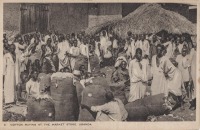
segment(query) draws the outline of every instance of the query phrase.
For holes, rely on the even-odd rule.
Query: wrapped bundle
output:
[[[26,120],[29,121],[54,121],[55,119],[55,111],[54,104],[51,98],[47,96],[43,97],[41,96],[36,98],[34,97],[29,97],[27,101],[27,111]]]
[[[167,113],[169,108],[167,106],[163,105],[165,103],[164,98],[164,94],[157,94],[159,95],[149,96],[142,99],[139,99],[133,102],[131,102],[125,105],[125,107],[128,113],[128,121],[146,121],[148,116],[152,115],[159,116],[157,115],[162,115],[166,113]]]
[[[50,90],[52,99],[53,99],[55,106],[55,120],[58,121],[73,121],[77,120],[78,102],[76,93],[76,89],[73,85],[73,74],[69,73],[64,73],[58,72],[51,75],[51,85]]]

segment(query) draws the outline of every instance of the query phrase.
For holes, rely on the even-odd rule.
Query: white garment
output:
[[[186,55],[184,58],[182,55],[178,55],[176,59],[176,60],[178,63],[178,67],[180,70],[182,74],[183,80],[185,82],[189,81],[189,73],[190,61],[189,57],[190,59],[189,55]]]
[[[116,42],[118,42],[115,38],[113,41],[113,46],[112,47],[116,49],[118,48],[118,43]]]
[[[70,49],[70,54],[72,54],[74,56],[78,56],[80,54],[80,50],[79,47],[74,47],[73,45]],[[72,57],[71,58],[70,60],[71,64],[71,69],[74,70],[74,67],[76,62],[76,58]]]
[[[164,46],[168,46],[167,49],[167,53],[164,55],[167,56],[169,58],[171,58],[173,55],[173,47],[171,41],[167,41],[169,42],[164,43]]]
[[[104,112],[108,114],[104,115],[104,113],[98,113],[96,119],[96,121],[121,121],[122,117],[122,116],[119,105],[117,101],[112,101],[110,102],[109,102],[103,105],[99,106],[92,106],[91,109],[92,111],[97,112]]]
[[[12,57],[10,53],[6,53],[3,57],[3,73],[4,73],[3,75],[5,76],[4,83],[4,93],[5,103],[10,103],[14,102],[15,94],[15,84],[16,86],[15,77],[15,64]]]
[[[135,55],[136,48],[135,44],[135,40],[132,40],[131,45],[131,52],[133,58]]]
[[[152,67],[151,70],[153,77],[152,83],[151,86],[151,91],[152,95],[156,95],[159,94],[164,93],[166,97],[168,94],[168,90],[167,85],[168,87],[167,83],[168,83],[164,73],[166,73],[169,77],[169,79],[172,79],[174,75],[175,66],[171,63],[167,57],[163,56],[160,60],[160,65],[158,66],[157,67],[156,60],[157,55],[154,55],[152,58],[152,65],[151,63]]]
[[[31,78],[26,84],[26,90],[29,95],[39,95],[40,93],[40,83],[37,81],[33,81]]]
[[[180,54],[182,52],[183,44],[184,43],[180,44],[179,43],[178,47]]]
[[[145,55],[149,55],[149,51],[150,47],[148,40],[143,40],[145,41],[141,41],[140,47],[142,50],[143,57]]]
[[[169,92],[170,92],[176,95],[177,96],[181,96],[182,95],[182,91],[181,87],[183,83],[183,80],[181,72],[177,67],[175,70],[175,73],[173,79],[168,81],[168,86]]]
[[[100,52],[99,45],[100,43],[95,41],[95,53],[98,57],[101,62],[101,60]]]
[[[89,57],[89,49],[87,44],[85,45],[86,44],[81,44],[80,47],[80,54],[85,55],[83,56]]]
[[[146,81],[145,76],[145,74],[144,74],[142,69],[140,68],[139,63],[136,59],[132,59],[134,60],[130,61],[129,68],[130,84],[131,84],[130,87],[130,92],[128,102],[132,102],[138,99],[143,98],[146,92],[146,87],[147,86],[143,85],[142,81]]]
[[[20,49],[25,49],[25,45],[22,45],[17,42],[14,43],[14,44],[16,48],[15,51],[16,56],[15,69],[15,77],[16,79],[15,78],[16,82],[17,85],[20,81],[20,73],[25,70],[25,65],[20,62],[20,60],[22,52]]]
[[[63,41],[63,42],[58,43],[57,47],[58,45],[58,51],[59,65],[59,70],[63,68],[64,66],[65,68],[65,66],[68,62],[68,56],[66,56],[66,52],[69,52],[70,49],[69,44],[67,41]]]

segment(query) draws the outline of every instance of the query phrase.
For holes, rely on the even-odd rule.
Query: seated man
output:
[[[127,62],[123,60],[122,60],[120,64],[119,63],[119,67],[115,66],[116,68],[116,69],[113,73],[111,78],[112,82],[116,82],[115,83],[117,82],[124,81],[124,82],[128,80],[129,79],[129,75],[127,67]]]
[[[20,74],[21,82],[17,84],[16,88],[17,94],[17,102],[25,102],[27,97],[26,96],[26,83],[28,79],[28,73],[24,72],[23,72]]]
[[[39,87],[40,85],[38,79],[38,72],[34,70],[33,70],[31,74],[31,78],[30,79],[26,84],[26,88],[27,94],[33,96],[33,97],[37,97],[40,93]]]
[[[107,103],[103,104],[105,105],[97,106],[92,106],[90,107],[86,105],[82,104],[82,108],[85,108],[89,110],[90,111],[97,112],[96,121],[122,121],[126,120],[126,119],[128,115],[127,111],[126,111],[122,102],[121,101],[121,100],[114,98],[114,94],[113,96],[112,92],[108,92],[105,94],[106,100],[107,98]]]

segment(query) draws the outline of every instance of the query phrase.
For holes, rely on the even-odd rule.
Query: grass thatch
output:
[[[169,32],[170,33],[180,34],[183,33],[196,34],[196,28],[194,24],[193,24],[183,16],[175,12],[164,9],[158,4],[145,4],[136,9],[136,10],[125,17],[120,21],[116,23],[113,27],[114,32],[119,36],[125,38],[127,34],[128,31],[130,31],[136,34],[143,34],[156,33],[162,30],[165,30]]]
[[[122,19],[116,19],[114,20],[108,21],[99,25],[87,28],[85,31],[85,33],[89,35],[93,35],[100,32],[101,31],[109,28],[113,28],[112,27],[115,23],[120,22],[118,21]]]

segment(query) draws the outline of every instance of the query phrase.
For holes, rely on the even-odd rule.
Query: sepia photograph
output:
[[[198,71],[197,66],[197,4],[179,3],[136,3],[132,2],[104,3],[97,2],[85,3],[32,3],[28,2],[14,3],[9,3],[3,2],[3,38],[2,53],[3,57],[2,69],[3,67],[2,86],[2,122],[100,122],[189,122],[197,122],[196,107],[197,75]]]

